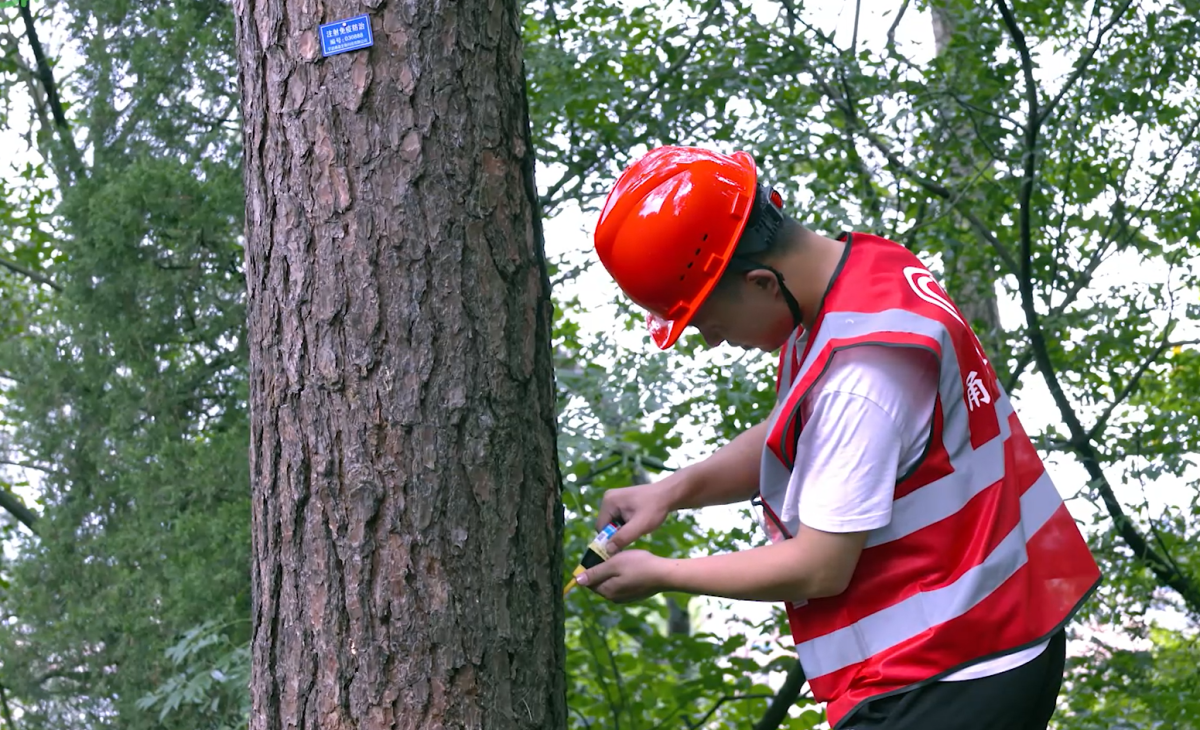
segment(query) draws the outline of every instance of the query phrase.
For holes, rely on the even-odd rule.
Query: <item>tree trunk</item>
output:
[[[560,487],[555,442],[554,387],[550,343],[552,309],[535,194],[517,0],[335,4],[235,0],[241,80],[247,193],[246,267],[251,364],[254,631],[251,686],[253,729],[564,728],[565,710]],[[374,36],[372,48],[323,58],[317,25],[361,14],[366,9]]]
[[[1005,334],[1000,322],[996,291],[999,263],[993,251],[981,243],[965,222],[958,218],[960,223],[958,239],[948,241],[943,253],[946,288],[979,338],[1002,380],[1007,380],[1009,366]],[[947,52],[958,26],[958,13],[962,11],[953,0],[935,0],[930,6],[936,53],[941,55]],[[950,135],[960,140],[970,140],[975,133],[969,120],[951,101],[942,100],[940,111],[952,131]],[[965,185],[975,176],[979,161],[954,155],[950,158],[948,167],[956,184]],[[967,200],[977,197],[968,192]]]

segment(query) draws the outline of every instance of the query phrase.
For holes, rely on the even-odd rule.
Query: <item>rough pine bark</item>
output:
[[[247,192],[246,264],[251,362],[254,623],[252,673],[252,729],[565,728],[561,521],[550,339],[551,305],[535,196],[517,0],[366,1],[236,0]],[[322,58],[318,25],[368,12],[375,42],[371,49]]]

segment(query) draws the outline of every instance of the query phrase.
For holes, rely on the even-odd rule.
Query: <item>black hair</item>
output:
[[[797,244],[802,227],[782,210],[783,199],[775,190],[760,184],[757,189],[749,218],[724,274],[717,284],[717,289],[728,289],[729,285],[746,272],[760,269],[770,271],[776,277],[782,294],[793,318],[795,327],[799,327],[802,321],[802,313],[798,303],[785,283],[782,273],[769,262],[776,260],[779,255],[791,249]]]
[[[723,283],[734,279],[743,273],[756,269],[771,268],[764,265],[764,259],[772,260],[794,248],[803,229],[800,223],[782,210],[782,198],[775,190],[760,184],[757,189],[749,218],[722,279]]]

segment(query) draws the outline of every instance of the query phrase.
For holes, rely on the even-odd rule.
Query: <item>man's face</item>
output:
[[[725,342],[746,349],[757,349],[767,352],[774,352],[784,345],[794,329],[792,316],[782,296],[775,275],[765,270],[755,270],[750,272],[734,274],[719,284],[697,311],[691,322],[700,332],[708,347],[713,348]]]

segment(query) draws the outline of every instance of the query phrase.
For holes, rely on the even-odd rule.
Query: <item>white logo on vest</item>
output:
[[[971,371],[968,375],[966,382],[968,405],[969,411],[973,411],[979,404],[991,404],[991,395],[985,383],[979,378],[979,374],[975,371]]]
[[[918,297],[940,308],[948,313],[958,322],[969,330],[971,330],[950,302],[941,292],[941,288],[927,269],[917,266],[908,266],[903,271],[906,281]],[[993,401],[988,386],[979,376],[978,371],[971,371],[965,383],[969,412],[982,404],[989,404]],[[980,362],[985,365],[988,361],[975,337],[971,336],[971,344]]]
[[[966,326],[966,324],[958,314],[953,305],[938,291],[939,287],[933,277],[926,269],[916,266],[908,266],[903,271],[906,280],[918,297],[942,309],[951,315],[956,320]]]

